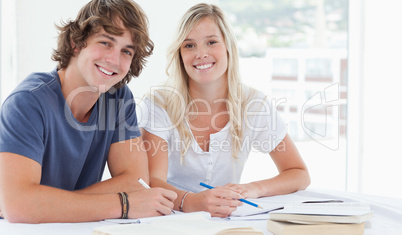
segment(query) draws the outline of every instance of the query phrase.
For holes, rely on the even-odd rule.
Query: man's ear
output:
[[[72,50],[73,48],[74,54],[78,53],[80,49],[76,46],[76,43],[72,40],[70,38],[70,43]]]

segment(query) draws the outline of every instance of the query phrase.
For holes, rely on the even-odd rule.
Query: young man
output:
[[[171,191],[159,188],[155,189],[144,189],[137,181],[139,177],[149,181],[146,155],[137,125],[134,98],[126,85],[133,76],[139,76],[147,57],[152,53],[153,45],[148,34],[148,22],[144,13],[138,5],[130,0],[93,0],[82,8],[76,19],[59,28],[60,32],[57,50],[54,51],[53,59],[58,62],[57,69],[49,73],[34,73],[27,77],[13,92],[4,103],[0,111],[0,215],[11,222],[35,223],[48,222],[72,222],[95,221],[111,218],[134,218],[170,214],[177,195]],[[100,182],[107,161],[112,178],[106,181]]]

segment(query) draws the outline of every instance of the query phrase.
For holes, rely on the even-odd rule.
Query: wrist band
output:
[[[126,192],[119,192],[118,195],[119,195],[122,207],[122,214],[121,219],[127,219],[128,217],[129,205],[128,196]]]
[[[189,195],[190,191],[187,191],[184,195],[181,201],[181,203],[179,209],[182,213],[183,212],[183,208],[184,200],[188,193]]]

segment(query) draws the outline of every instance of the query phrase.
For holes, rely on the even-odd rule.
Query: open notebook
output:
[[[268,212],[274,211],[276,210],[283,209],[285,205],[296,203],[314,203],[337,202],[342,202],[342,201],[330,199],[319,199],[300,195],[297,193],[293,193],[289,194],[255,199],[246,199],[262,207],[263,209],[251,206],[247,204],[243,204],[243,205],[237,208],[237,210],[232,213],[229,219],[232,220],[242,220],[247,219],[248,216],[251,219],[268,219]]]
[[[92,235],[133,235],[137,234],[158,235],[189,235],[187,234],[196,235],[233,235],[237,234],[246,235],[263,235],[263,232],[256,230],[251,227],[234,225],[226,222],[211,220],[210,214],[205,212],[197,212],[193,213],[187,213],[165,216],[161,216],[150,222],[142,222],[147,220],[142,220],[138,223],[132,224],[123,224],[103,226],[95,228]]]

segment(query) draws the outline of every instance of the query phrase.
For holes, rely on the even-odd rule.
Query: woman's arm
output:
[[[240,193],[243,197],[254,198],[277,195],[286,194],[305,189],[310,183],[310,177],[307,168],[291,138],[287,134],[281,142],[274,150],[269,153],[276,166],[280,174],[272,178],[253,182],[246,184],[229,184],[224,186],[230,188]]]
[[[160,187],[174,191],[178,194],[177,198],[174,202],[174,210],[180,210],[181,203],[186,191],[180,190],[173,186],[167,183],[168,163],[168,143],[161,138],[142,129],[141,130],[145,147],[147,150],[149,164],[149,168],[151,187]],[[189,193],[185,198],[182,208],[184,212],[203,211],[210,212],[212,216],[221,217],[226,217],[232,213],[236,208],[238,206],[243,204],[237,200],[232,199],[241,199],[240,195],[234,191],[218,187],[211,190],[207,190],[197,193]]]

